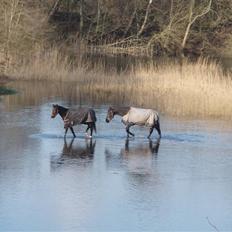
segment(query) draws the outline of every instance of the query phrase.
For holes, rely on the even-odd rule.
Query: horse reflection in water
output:
[[[133,146],[130,146],[130,142],[131,143],[130,139],[126,139],[125,143],[125,147],[122,149],[120,151],[119,157],[114,155],[112,154],[114,153],[107,150],[105,152],[106,156],[106,160],[108,167],[115,169],[119,169],[119,171],[122,167],[126,167],[128,172],[134,174],[139,174],[144,175],[151,174],[153,169],[153,164],[154,158],[157,158],[160,143],[160,139],[154,142],[150,139],[147,145],[147,143],[140,143]]]
[[[84,146],[79,143],[73,144],[74,142],[74,138],[68,143],[65,138],[63,148],[61,154],[62,155],[58,157],[56,156],[52,156],[51,159],[51,166],[55,168],[56,167],[67,164],[69,165],[72,164],[86,164],[92,162],[94,155],[96,143],[96,141],[86,139],[85,141],[85,145]]]

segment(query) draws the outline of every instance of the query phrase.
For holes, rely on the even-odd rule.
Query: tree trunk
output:
[[[83,4],[84,0],[80,0],[80,30],[79,28],[80,32],[80,36],[82,39],[83,31],[83,25],[84,24],[83,20],[84,22],[83,17]]]
[[[146,12],[143,23],[138,33],[137,32],[137,36],[140,36],[142,33],[146,24],[148,17],[150,6],[153,0],[149,0],[146,10]]]
[[[96,25],[96,29],[95,32],[98,33],[99,29],[100,13],[101,15],[100,4],[100,0],[97,0],[97,18],[96,23],[97,21]]]
[[[184,49],[186,45],[186,43],[190,30],[192,24],[192,20],[193,10],[195,4],[195,0],[191,0],[189,11],[189,17],[188,24],[185,31],[184,37],[182,41],[181,48],[181,55],[184,56]]]
[[[181,46],[181,56],[184,57],[184,49],[186,45],[187,41],[190,31],[191,27],[198,18],[203,16],[209,12],[211,8],[212,0],[209,0],[209,2],[206,8],[202,10],[202,12],[198,14],[193,18],[193,11],[195,4],[195,0],[191,0],[189,14],[189,19],[188,24],[186,28],[185,33]]]

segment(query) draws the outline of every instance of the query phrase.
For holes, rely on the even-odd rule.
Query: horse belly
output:
[[[66,128],[74,126],[78,124],[82,124],[81,123],[84,117],[85,116],[83,112],[72,110],[70,110],[64,120],[64,127]]]
[[[122,117],[122,121],[126,126],[129,123],[133,123],[137,125],[144,125],[144,116],[141,116],[141,114],[138,118],[138,115],[134,115],[134,114],[130,112],[128,113]]]

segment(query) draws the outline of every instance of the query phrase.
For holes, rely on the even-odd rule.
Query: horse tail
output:
[[[90,111],[89,111],[92,122],[96,122],[97,120],[95,112],[92,108]]]
[[[92,126],[95,132],[96,134],[97,132],[96,127],[96,123],[95,123],[97,120],[95,112],[92,108],[90,111],[89,111],[92,122]]]

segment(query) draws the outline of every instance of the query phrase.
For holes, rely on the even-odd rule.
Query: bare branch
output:
[[[53,5],[52,9],[50,11],[48,18],[51,18],[57,10],[59,6],[60,0],[56,0],[54,4]]]
[[[191,2],[189,14],[189,22],[187,26],[183,40],[181,46],[182,44],[182,48],[184,48],[186,44],[188,36],[189,35],[190,29],[193,24],[198,18],[203,16],[209,12],[211,8],[212,0],[209,0],[209,2],[207,6],[201,13],[197,15],[192,19],[193,13],[193,9],[195,4],[195,0],[192,0]]]

